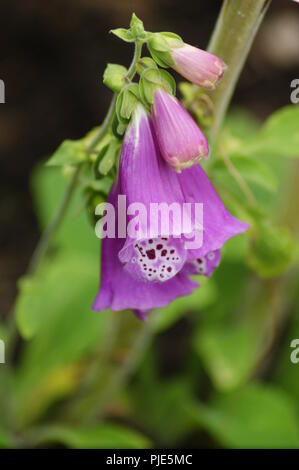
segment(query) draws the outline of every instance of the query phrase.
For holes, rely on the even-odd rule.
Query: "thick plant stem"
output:
[[[214,105],[214,121],[209,134],[213,142],[222,123],[236,85],[256,34],[271,0],[225,0],[223,5],[208,47],[209,51],[217,55],[226,63],[228,67],[222,79],[215,90],[211,93]]]

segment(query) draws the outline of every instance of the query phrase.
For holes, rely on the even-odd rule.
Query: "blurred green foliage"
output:
[[[135,352],[134,345],[145,326],[129,313],[93,312],[91,307],[99,282],[99,244],[85,209],[86,201],[77,190],[63,226],[59,229],[47,259],[34,276],[21,278],[16,309],[17,326],[23,338],[13,368],[0,366],[1,382],[0,447],[30,446],[103,447],[107,448],[163,446],[226,447],[299,447],[299,366],[290,362],[290,341],[299,337],[298,304],[298,280],[295,254],[297,249],[292,214],[286,214],[281,202],[287,205],[293,190],[289,182],[297,162],[288,157],[299,157],[299,106],[290,106],[277,112],[261,126],[243,111],[236,110],[228,118],[206,169],[229,209],[237,216],[250,223],[250,231],[229,241],[223,249],[221,263],[211,279],[197,278],[201,287],[188,297],[178,299],[166,308],[152,313],[148,321],[151,338],[150,344],[142,340]],[[42,230],[52,217],[64,190],[69,169],[38,167],[32,176],[32,187],[37,216]],[[66,142],[56,151],[52,165],[75,165],[82,160],[82,144]],[[107,194],[111,180],[100,179],[91,185],[87,175],[83,175],[80,189]],[[176,331],[175,343],[168,340]]]

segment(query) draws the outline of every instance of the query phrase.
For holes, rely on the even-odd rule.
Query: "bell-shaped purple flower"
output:
[[[100,289],[93,306],[97,311],[107,308],[114,310],[133,309],[140,318],[144,319],[148,311],[167,305],[177,297],[190,294],[198,284],[189,278],[193,274],[201,274],[209,276],[220,260],[220,249],[229,238],[246,230],[248,226],[236,219],[226,210],[204,172],[199,165],[177,174],[161,157],[150,117],[140,105],[134,115],[133,119],[126,132],[121,152],[118,179],[111,191],[107,201],[116,208],[116,227],[123,216],[119,211],[118,200],[120,195],[126,195],[126,237],[104,238],[102,244],[101,264],[102,264]],[[182,215],[186,203],[200,203],[203,208],[203,224],[196,218],[189,217],[187,226],[180,226],[180,217],[172,216],[168,228],[165,228],[163,215],[159,212],[154,222],[151,217],[153,206],[164,204],[165,208],[176,207]],[[201,243],[193,248],[187,248],[186,240],[195,239],[200,234]],[[136,222],[136,213],[140,214],[142,207],[144,211],[143,217],[138,217]],[[131,233],[128,227],[136,226],[136,231]],[[152,223],[157,226],[152,230]]]
[[[171,48],[171,55],[174,62],[173,68],[181,75],[189,81],[200,87],[208,89],[214,89],[217,83],[223,75],[227,65],[217,56],[208,52],[182,42],[182,46]]]
[[[183,169],[191,167],[194,163],[198,163],[203,158],[207,158],[209,154],[209,146],[206,138],[194,120],[191,116],[176,98],[160,88],[155,91],[154,102],[152,110],[152,119],[161,154],[167,163],[174,169],[179,172]]]

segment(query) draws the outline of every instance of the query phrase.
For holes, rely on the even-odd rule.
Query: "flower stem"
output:
[[[209,44],[209,51],[217,55],[226,63],[228,67],[222,79],[215,90],[211,93],[214,105],[214,120],[210,132],[211,141],[214,141],[223,120],[241,72],[256,34],[271,0],[225,0],[219,16]]]

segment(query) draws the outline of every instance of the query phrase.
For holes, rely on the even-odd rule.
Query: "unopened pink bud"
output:
[[[226,68],[226,64],[218,57],[208,52],[184,43],[181,47],[171,47],[171,55],[175,63],[172,67],[180,74],[189,81],[200,87],[208,89],[214,89],[216,84],[222,77]]]
[[[168,164],[178,172],[185,168],[189,168],[203,158],[208,157],[209,152],[209,148],[207,140],[203,133],[191,116],[176,98],[165,91],[161,89],[156,89],[154,103],[152,113],[152,117],[154,128],[161,154]]]

